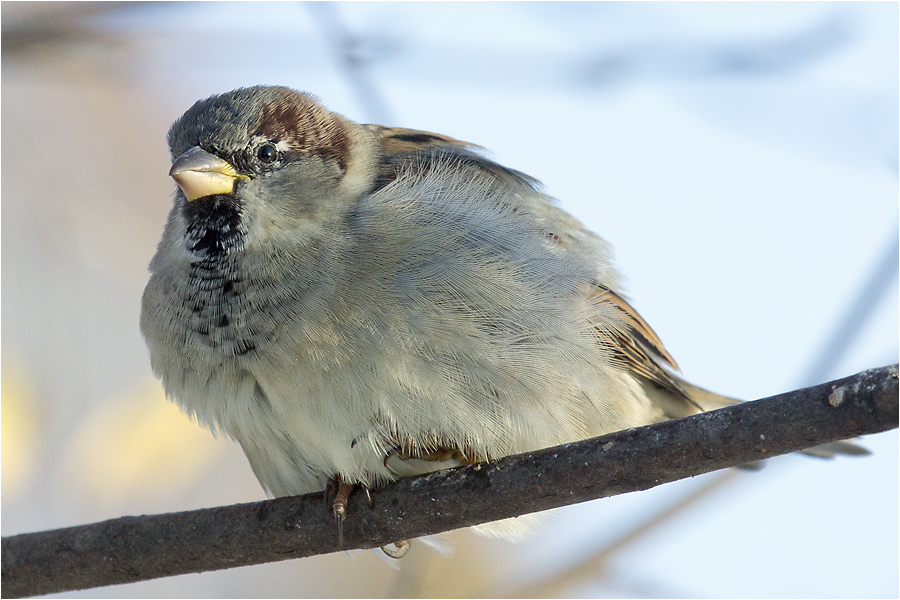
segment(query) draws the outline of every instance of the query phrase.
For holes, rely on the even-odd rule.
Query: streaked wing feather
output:
[[[675,360],[664,347],[662,341],[636,310],[632,307],[620,296],[608,288],[597,284],[600,294],[608,301],[613,304],[625,315],[630,334],[643,346],[651,351],[666,364],[678,371],[681,371]]]
[[[624,328],[598,328],[597,333],[609,347],[613,349],[613,361],[623,368],[635,373],[670,392],[702,410],[678,382],[660,363],[667,365],[674,369],[678,369],[677,363],[664,347],[659,337],[639,314],[620,296],[610,289],[595,283],[595,288],[591,295],[593,301],[606,302],[617,308],[624,322]]]
[[[453,163],[475,167],[483,173],[494,177],[497,183],[520,185],[535,188],[540,184],[534,178],[513,169],[509,169],[482,156],[476,152],[480,146],[439,134],[411,129],[386,127],[377,125],[366,125],[375,134],[381,145],[382,154],[373,191],[378,190],[396,179],[403,170],[414,169],[426,170],[439,162],[445,167]]]
[[[392,155],[421,150],[435,146],[458,146],[472,148],[480,147],[448,136],[417,130],[393,127],[386,127],[378,125],[367,125],[369,129],[374,132],[380,141],[385,155]]]

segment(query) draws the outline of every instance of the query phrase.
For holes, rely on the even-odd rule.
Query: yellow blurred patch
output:
[[[87,501],[112,507],[136,497],[166,497],[180,492],[191,486],[204,471],[210,468],[227,443],[215,440],[210,432],[193,422],[165,397],[161,385],[156,381],[105,403],[80,424],[64,466],[67,484]]]
[[[2,487],[0,491],[5,501],[15,499],[32,481],[35,474],[35,465],[40,447],[38,443],[39,429],[38,410],[34,403],[36,396],[30,378],[17,364],[6,361],[0,368],[1,373],[0,378],[0,410],[0,456],[3,460],[0,464]]]

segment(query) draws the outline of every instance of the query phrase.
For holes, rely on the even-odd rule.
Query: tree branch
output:
[[[498,460],[401,480],[371,493],[372,505],[358,495],[352,498],[344,528],[344,549],[374,548],[396,541],[652,487],[672,481],[844,439],[890,430],[898,426],[898,365],[892,365],[825,384],[690,417],[618,432],[597,438]],[[319,493],[246,504],[169,514],[121,518],[83,526],[2,538],[2,590],[5,598],[81,589],[309,556],[339,551],[333,516]]]

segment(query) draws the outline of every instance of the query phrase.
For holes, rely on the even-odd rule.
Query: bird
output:
[[[549,447],[730,405],[737,401],[689,384],[655,332],[629,303],[607,243],[558,206],[534,178],[486,158],[480,147],[437,133],[357,123],[327,109],[314,96],[281,86],[255,86],[215,95],[195,103],[172,125],[167,137],[176,191],[142,299],[140,324],[152,365],[169,398],[201,424],[238,441],[264,490],[274,498],[329,489],[336,495],[332,509],[338,525],[347,517],[349,496],[354,487],[374,488],[399,478]],[[515,529],[501,523],[481,525],[481,533],[516,537]]]

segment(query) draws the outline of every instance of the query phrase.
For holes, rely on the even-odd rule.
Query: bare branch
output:
[[[399,481],[372,493],[372,505],[358,495],[352,499],[344,529],[344,549],[379,547],[392,542],[623,493],[648,489],[664,483],[852,437],[889,430],[898,427],[898,366],[893,365],[832,382],[695,416],[619,432],[594,439]],[[7,537],[2,539],[2,584],[4,597],[44,594],[311,556],[340,550],[331,512],[319,493],[255,503],[169,514],[121,518],[89,525]]]

